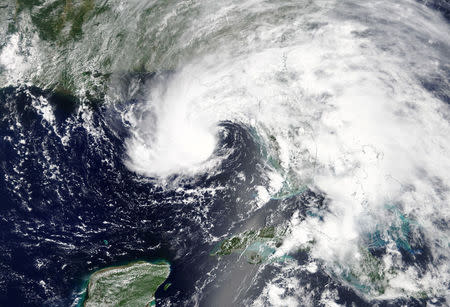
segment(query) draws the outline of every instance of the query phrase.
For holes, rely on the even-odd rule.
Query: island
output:
[[[219,257],[229,255],[235,252],[237,252],[244,256],[247,262],[251,264],[259,264],[268,260],[278,262],[283,262],[291,258],[287,255],[283,255],[282,257],[271,257],[275,253],[277,248],[281,246],[284,235],[285,237],[286,228],[270,226],[262,228],[257,231],[253,230],[249,230],[222,241],[214,247],[214,248],[210,253],[211,256],[217,256]]]

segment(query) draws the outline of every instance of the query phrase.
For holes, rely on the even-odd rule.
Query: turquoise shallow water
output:
[[[449,137],[450,47],[447,1],[377,0],[371,2],[322,0],[300,1],[115,1],[16,1],[8,0],[0,5],[0,220],[1,249],[0,306],[74,306],[80,303],[81,285],[94,270],[143,259],[165,259],[171,263],[170,288],[157,290],[156,305],[217,306],[363,305],[368,304],[417,306],[447,304],[449,235],[448,220],[450,149]],[[215,255],[225,240],[270,227],[281,230],[274,241],[268,235],[219,256]]]

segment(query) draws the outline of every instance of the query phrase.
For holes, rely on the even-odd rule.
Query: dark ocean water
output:
[[[238,259],[233,256],[220,260],[208,255],[215,244],[207,241],[210,235],[219,236],[253,227],[263,227],[269,218],[272,224],[282,223],[297,210],[305,213],[313,200],[319,208],[324,198],[310,191],[286,201],[283,211],[279,211],[280,200],[273,200],[249,217],[245,203],[255,197],[251,187],[260,182],[263,171],[262,152],[251,133],[245,127],[229,122],[222,122],[217,156],[234,149],[216,172],[187,179],[172,177],[171,181],[178,182],[176,188],[161,187],[150,178],[141,177],[129,171],[123,164],[125,157],[124,140],[127,136],[127,130],[120,116],[120,107],[110,108],[99,105],[89,106],[91,116],[87,127],[80,113],[75,112],[77,101],[70,97],[45,92],[37,88],[9,88],[0,90],[0,112],[1,218],[0,222],[1,248],[0,264],[2,271],[0,282],[0,306],[68,306],[76,302],[89,274],[100,268],[142,259],[151,260],[162,258],[171,262],[170,286],[165,292],[161,287],[157,293],[157,304],[191,305],[195,300],[204,306],[225,306],[229,304],[244,304],[258,295],[264,286],[266,278],[274,278],[280,273],[278,268],[269,266],[247,292],[230,302],[230,296],[236,289],[230,282],[252,271],[252,265],[235,268]],[[341,286],[324,272],[305,275],[303,280],[317,290],[326,284],[340,292],[340,303],[362,306],[368,304],[352,290]],[[55,121],[51,125],[33,105],[41,96],[47,98],[55,115]],[[199,293],[198,286],[214,268],[221,294],[217,294],[217,286],[208,285]],[[223,186],[214,193],[204,192],[192,195],[189,191]],[[304,252],[294,256],[299,263],[305,263],[309,256]],[[118,105],[124,108],[140,101],[132,100]],[[244,173],[246,178],[243,182],[236,179],[238,173]],[[60,138],[66,133],[71,134],[64,145]],[[420,306],[422,302],[412,299],[408,304]],[[397,302],[383,302],[381,305],[397,305]]]
[[[237,254],[220,260],[209,254],[219,238],[248,229],[283,223],[297,211],[306,214],[311,203],[324,210],[324,196],[309,190],[298,196],[281,200],[272,199],[262,208],[251,212],[248,205],[255,197],[254,186],[264,183],[265,163],[264,152],[251,130],[239,123],[221,122],[215,156],[225,157],[214,171],[188,178],[172,175],[167,184],[133,173],[125,166],[126,154],[125,141],[129,135],[129,125],[122,115],[129,106],[143,103],[141,96],[131,97],[114,105],[106,105],[98,101],[86,104],[82,109],[77,98],[63,94],[57,94],[34,87],[9,87],[0,89],[0,211],[0,306],[69,306],[77,303],[89,274],[101,268],[137,260],[165,259],[171,263],[171,273],[167,282],[172,284],[166,291],[161,287],[156,293],[157,305],[191,306],[195,303],[205,306],[246,305],[259,295],[267,281],[280,274],[279,266],[268,266],[252,284],[251,288],[232,297],[245,276],[253,276],[251,264],[237,264]],[[320,301],[321,289],[325,285],[339,293],[338,303],[346,305],[369,306],[373,304],[368,302],[356,291],[341,285],[338,279],[320,269],[315,273],[298,272],[303,287],[307,285],[317,291],[316,300]],[[410,247],[399,245],[405,262],[425,265],[433,260],[426,243],[420,242]],[[423,86],[441,100],[449,103],[447,80],[423,79]],[[428,298],[412,298],[378,302],[379,306],[424,306]],[[445,0],[420,1],[439,11],[450,22],[450,2]],[[47,100],[55,120],[49,121],[36,105],[41,105],[40,96]],[[306,263],[309,255],[305,252],[292,256],[300,264]],[[382,246],[371,253],[379,257],[385,252]],[[447,302],[438,298],[434,304],[444,306]],[[214,283],[207,282],[209,272],[216,279]],[[147,74],[144,79],[154,78],[154,74]]]
[[[425,5],[432,8],[442,13],[443,15],[447,20],[448,21],[450,21],[450,1],[446,0],[417,0]]]
[[[237,192],[229,185],[235,172],[246,172],[249,179],[257,175],[257,149],[246,131],[232,123],[223,123],[222,129],[229,132],[222,140],[218,151],[238,145],[242,147],[228,158],[216,174],[207,174],[191,180],[181,181],[178,189],[162,188],[149,179],[138,176],[126,169],[123,163],[125,157],[124,140],[128,136],[118,111],[101,106],[92,106],[92,116],[89,120],[90,132],[83,125],[83,119],[74,112],[77,102],[73,98],[44,92],[37,88],[3,88],[0,93],[0,144],[2,212],[0,225],[2,253],[0,263],[3,270],[0,285],[0,305],[69,305],[73,299],[73,292],[92,271],[103,267],[135,260],[165,258],[173,263],[169,294],[178,289],[191,288],[201,267],[210,265],[210,245],[203,242],[209,233],[221,235],[227,230],[241,209],[226,200],[235,198]],[[49,98],[57,121],[51,126],[32,105],[32,101],[42,96]],[[207,188],[216,186],[227,187],[213,197],[207,192],[196,195],[186,195],[186,190]],[[183,259],[183,255],[195,251],[202,251],[190,260]],[[66,132],[70,134],[69,141],[63,146],[60,135]],[[184,202],[187,197],[194,199],[188,203]],[[93,129],[99,135],[93,136]]]

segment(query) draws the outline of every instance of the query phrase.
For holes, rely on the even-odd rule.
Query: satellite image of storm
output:
[[[0,0],[0,307],[149,307],[153,306],[224,307],[450,306],[450,0]]]

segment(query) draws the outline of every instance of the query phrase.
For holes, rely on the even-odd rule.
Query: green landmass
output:
[[[361,261],[349,267],[348,270],[343,270],[341,276],[344,280],[363,293],[374,295],[383,295],[390,286],[390,281],[398,275],[400,271],[406,270],[398,265],[387,266],[380,258],[373,255],[371,250],[383,249],[389,244],[395,244],[397,249],[410,254],[412,258],[423,252],[421,246],[413,241],[413,236],[419,233],[420,226],[413,218],[406,215],[396,206],[389,204],[385,206],[386,214],[390,217],[390,221],[382,225],[377,225],[376,230],[367,234],[365,245],[360,247]],[[427,292],[424,288],[419,291],[410,291],[400,287],[401,291],[411,296],[422,300],[428,296]]]
[[[282,165],[279,141],[274,135],[269,133],[269,129],[263,127],[262,130],[266,132],[266,137],[262,137],[254,128],[250,132],[260,147],[261,154],[268,164],[268,165],[281,175],[284,178],[282,187],[275,193],[271,195],[271,199],[278,200],[284,200],[304,193],[308,188],[306,182],[299,180],[297,173],[291,169],[285,169]]]
[[[235,252],[239,252],[243,254],[247,262],[253,264],[258,264],[267,260],[275,253],[277,248],[281,245],[286,230],[281,228],[277,228],[273,226],[268,226],[255,231],[256,230],[249,230],[220,242],[213,250],[210,254],[213,256],[224,256],[229,255]],[[286,257],[279,257],[271,260],[275,261],[286,260]]]
[[[92,12],[95,9],[100,11],[101,7],[95,8],[94,0],[57,0],[50,2],[45,2],[37,0],[16,0],[16,16],[22,11],[27,9],[33,11],[31,15],[32,20],[37,29],[41,39],[49,41],[58,41],[62,43],[68,40],[79,39],[82,34],[82,26],[88,14]],[[32,9],[36,7],[36,11]],[[64,32],[64,35],[60,35]]]
[[[166,262],[151,263],[149,262],[139,261],[127,265],[107,268],[96,272],[90,277],[85,300],[83,306],[87,307],[102,306],[150,306],[154,305],[155,293],[158,288],[167,278],[170,272],[170,265]]]
[[[85,0],[6,0],[0,6],[0,19],[5,20],[5,24],[0,24],[0,52],[7,47],[11,37],[17,37],[17,53],[29,66],[23,67],[24,71],[17,72],[17,79],[22,83],[29,83],[44,89],[78,97],[81,103],[100,103],[121,100],[123,92],[116,86],[122,82],[123,75],[127,77],[171,70],[177,67],[177,62],[197,50],[198,46],[194,44],[186,46],[187,50],[178,51],[173,55],[172,48],[186,32],[185,23],[187,17],[199,14],[193,4],[185,3],[181,4],[177,1],[131,1],[109,0],[105,1]],[[11,84],[11,73],[16,77],[15,73],[0,67],[0,87]],[[178,13],[166,19],[167,14],[176,8]],[[166,56],[170,50],[172,56]]]
[[[386,288],[389,282],[389,277],[395,276],[396,272],[394,271],[390,274],[385,274],[386,268],[382,261],[376,257],[372,255],[370,251],[362,247],[361,246],[360,251],[362,258],[360,262],[348,271],[343,271],[342,278],[363,293],[370,293],[379,295],[384,294]]]

